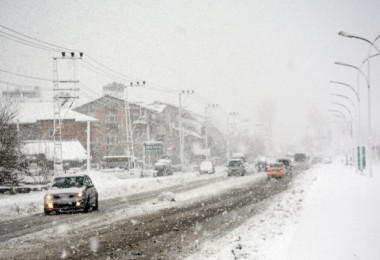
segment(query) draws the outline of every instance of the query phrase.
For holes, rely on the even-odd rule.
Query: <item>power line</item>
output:
[[[108,70],[120,75],[122,77],[128,78],[130,80],[140,80],[137,78],[133,78],[135,77],[128,76],[117,71],[105,65],[91,57],[87,54],[85,54],[85,57],[89,58],[91,60],[101,66],[107,69],[108,69]]]
[[[41,45],[38,44],[21,38],[4,32],[2,31],[0,31],[1,34],[4,34],[10,36],[10,37],[4,36],[5,35],[0,35],[0,37],[16,42],[22,44],[36,48],[49,51],[56,52],[62,51],[60,50],[55,49]],[[9,38],[12,37],[15,37],[13,38]],[[16,40],[17,39],[19,40]]]
[[[82,85],[83,89],[86,90],[94,95],[98,97],[103,95],[97,93],[94,91],[89,87],[82,82],[79,82],[80,85]]]
[[[9,81],[4,81],[0,80],[0,84],[1,83],[8,85],[15,86],[15,87],[30,88],[34,88],[35,86],[28,85],[24,85],[16,83],[8,82]]]
[[[97,74],[99,74],[110,79],[121,81],[127,82],[129,83],[130,81],[123,78],[118,77],[106,72],[106,71],[100,69],[87,62],[83,60],[79,60],[82,62],[86,64],[87,65],[81,64],[81,65],[87,69],[92,71],[96,73]]]
[[[17,36],[1,31],[0,33],[7,35],[14,38],[10,38],[3,35],[0,35],[2,37],[25,45],[44,50],[48,51],[59,52],[63,50],[78,52],[77,50],[72,49],[61,46],[51,43],[44,41],[38,39],[16,31],[0,24],[0,27],[9,31],[13,33],[24,37],[32,40],[36,42],[29,41]],[[82,66],[85,68],[110,79],[121,81],[129,82],[131,80],[138,80],[138,78],[129,76],[119,72],[100,62],[90,56],[86,54],[85,56],[90,60],[100,66],[106,69],[106,70],[97,67],[83,60],[81,61],[87,65],[86,67],[83,63]],[[165,87],[161,85],[148,81],[145,82],[149,84],[144,86],[148,89],[164,92],[171,93],[179,91],[172,88]],[[53,81],[50,79],[42,78],[23,75],[3,70],[0,71],[14,75],[38,80]],[[107,70],[120,76],[114,75],[106,71]],[[38,42],[44,44],[45,45],[37,44]],[[206,103],[208,102],[204,101]]]
[[[1,69],[0,68],[0,72],[2,72],[17,76],[27,78],[38,80],[45,81],[53,82],[53,79],[44,78],[29,76],[25,75],[12,72]]]
[[[5,34],[15,38],[19,39],[20,41],[0,35],[0,36],[26,45],[44,50],[50,51],[59,52],[63,50],[78,52],[79,51],[61,46],[51,43],[44,41],[38,39],[16,31],[5,26],[0,24],[0,27],[9,31],[13,33],[43,44],[48,45],[46,46],[26,40],[16,36],[3,32],[1,32]],[[134,77],[128,76],[115,70],[104,64],[98,61],[87,54],[85,54],[85,58],[86,57],[107,70],[119,75],[119,76],[112,75],[108,78],[116,79],[121,77],[123,81],[138,80],[138,78]],[[145,82],[151,84],[150,88],[163,91],[164,92],[177,92],[178,90],[170,88],[148,81]],[[93,65],[90,65],[105,74],[111,75],[111,74],[101,69],[97,68]],[[60,49],[54,49],[58,47]],[[53,47],[48,47],[48,46],[52,46]]]
[[[74,52],[79,52],[79,51],[63,47],[58,45],[43,41],[38,39],[21,33],[7,27],[0,24],[0,27],[10,31],[14,33],[35,41],[48,45],[52,46],[56,48],[62,49]]]

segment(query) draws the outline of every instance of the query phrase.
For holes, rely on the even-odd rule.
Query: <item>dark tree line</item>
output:
[[[0,176],[2,179],[6,177],[6,175],[17,170],[22,170],[25,166],[24,162],[23,162],[20,150],[20,142],[17,129],[17,125],[14,121],[16,117],[18,112],[18,108],[16,103],[10,99],[0,100]]]

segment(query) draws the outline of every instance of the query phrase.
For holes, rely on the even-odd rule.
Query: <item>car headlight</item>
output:
[[[45,197],[46,200],[52,200],[53,199],[53,195],[49,194],[48,193]]]
[[[80,192],[76,194],[76,197],[81,198],[83,197],[83,192]]]

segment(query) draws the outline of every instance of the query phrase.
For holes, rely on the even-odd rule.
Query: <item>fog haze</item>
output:
[[[220,104],[219,119],[229,111],[238,111],[240,120],[247,119],[253,125],[263,122],[263,112],[261,106],[273,107],[273,132],[277,141],[294,142],[302,139],[310,125],[310,114],[318,114],[329,124],[327,109],[331,106],[331,92],[338,92],[354,98],[349,90],[331,85],[330,80],[344,81],[356,87],[356,71],[333,64],[335,60],[359,66],[368,54],[369,45],[363,41],[337,36],[341,30],[372,40],[380,34],[379,1],[266,1],[64,1],[4,1],[0,3],[0,24],[41,40],[81,51],[135,80],[145,80],[153,86],[177,90],[184,89],[194,90],[197,95],[183,99],[185,106],[202,114],[206,103]],[[38,77],[52,78],[52,53],[38,50],[0,38],[0,69]],[[113,81],[78,67],[77,78],[93,91],[81,92],[79,103],[83,103],[102,94],[102,87]],[[150,89],[130,89],[131,100],[148,102],[159,99],[176,105],[179,97],[175,93]],[[373,133],[379,133],[379,127],[380,74],[373,72],[380,69],[380,59],[373,58],[372,67]],[[1,72],[1,79],[31,85],[38,85],[45,88],[52,87],[52,83],[16,77]],[[360,79],[362,93],[366,95],[363,79]],[[362,108],[366,108],[366,99],[363,94]]]

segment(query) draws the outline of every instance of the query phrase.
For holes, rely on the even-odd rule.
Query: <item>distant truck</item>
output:
[[[295,168],[296,168],[300,170],[305,170],[309,168],[309,159],[305,153],[296,153],[294,156],[294,160],[295,166],[294,164]]]
[[[294,161],[297,163],[307,162],[307,157],[305,153],[296,153],[294,156]]]
[[[244,176],[246,173],[246,168],[245,164],[242,159],[238,158],[234,159],[229,160],[229,161],[226,166],[227,166],[227,175],[230,176]]]
[[[246,159],[244,153],[236,153],[232,154],[231,158],[234,159],[240,159],[244,162],[242,163],[246,163]]]
[[[258,172],[262,172],[267,170],[267,161],[265,157],[260,157],[257,161],[256,165],[255,165]]]

